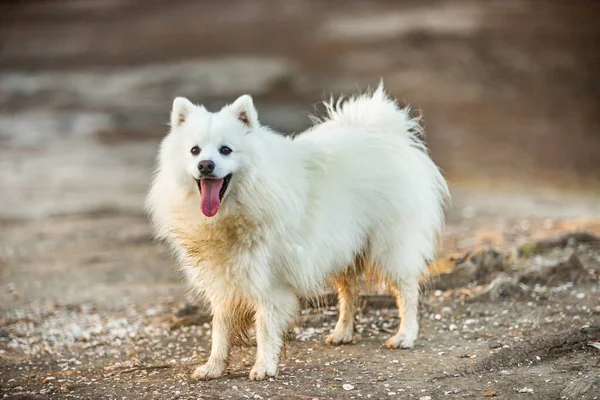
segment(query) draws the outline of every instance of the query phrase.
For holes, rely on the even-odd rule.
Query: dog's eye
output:
[[[200,148],[197,146],[195,146],[191,148],[191,151],[190,149],[192,155],[198,155],[200,152]]]
[[[232,149],[226,146],[222,146],[219,150],[220,154],[226,156],[232,153]]]

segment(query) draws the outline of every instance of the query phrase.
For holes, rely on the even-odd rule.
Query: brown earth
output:
[[[181,295],[175,292],[169,296],[157,289],[145,296],[136,289],[143,287],[156,289],[156,283],[132,285],[134,302],[104,298],[78,303],[35,301],[3,313],[1,335],[0,388],[5,394],[37,393],[53,398],[97,399],[238,398],[379,398],[395,396],[401,398],[479,398],[493,394],[501,398],[549,399],[566,393],[566,398],[595,399],[600,388],[598,371],[600,352],[595,346],[600,346],[600,288],[597,281],[600,270],[600,238],[588,243],[568,243],[566,248],[546,248],[539,255],[529,243],[531,236],[552,236],[574,226],[600,231],[600,223],[580,225],[557,223],[550,226],[547,221],[529,228],[518,224],[503,232],[467,233],[449,240],[473,241],[485,249],[493,239],[499,251],[519,247],[532,253],[510,267],[525,271],[529,268],[542,268],[569,253],[576,254],[581,263],[581,274],[577,280],[555,280],[548,276],[536,284],[520,285],[522,293],[506,292],[493,300],[479,295],[491,279],[491,273],[444,291],[434,289],[444,278],[433,278],[426,288],[420,312],[422,331],[415,349],[392,351],[382,345],[398,326],[391,297],[367,295],[356,321],[355,343],[340,347],[324,346],[324,336],[334,327],[336,308],[324,305],[303,310],[286,346],[278,377],[265,382],[250,382],[247,377],[254,355],[252,344],[234,348],[227,376],[211,382],[194,382],[189,378],[192,368],[207,357],[210,344],[210,317],[202,312],[174,316],[182,304]],[[135,240],[114,250],[130,255],[147,251],[146,261],[158,254],[148,242]],[[98,257],[79,264],[102,269],[107,259],[94,253]],[[107,296],[117,296],[116,289],[126,292],[127,284],[120,283],[112,291],[90,287]],[[85,283],[85,278],[62,273],[63,281]],[[574,329],[558,341],[540,338]],[[518,350],[507,358],[500,356],[500,352],[524,348],[522,358]],[[585,326],[597,328],[582,338],[576,337]],[[494,363],[485,357],[497,357]],[[33,260],[41,255],[29,254]]]

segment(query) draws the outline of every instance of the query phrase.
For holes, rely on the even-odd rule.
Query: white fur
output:
[[[181,98],[174,101],[171,131],[161,144],[156,175],[146,204],[159,238],[165,239],[173,248],[193,288],[210,301],[213,311],[213,345],[209,361],[193,373],[196,379],[209,379],[224,373],[231,339],[233,305],[244,303],[255,313],[257,336],[257,360],[250,374],[251,380],[276,375],[283,334],[295,316],[298,308],[297,295],[312,295],[330,276],[343,273],[362,252],[398,294],[398,304],[402,320],[398,334],[388,340],[388,348],[412,347],[417,334],[418,281],[434,256],[438,236],[443,224],[443,205],[449,195],[445,180],[426,152],[419,123],[387,96],[381,85],[375,92],[354,97],[341,104],[327,103],[328,115],[312,128],[293,139],[277,134],[260,125],[251,99],[247,94],[214,114]],[[213,159],[218,176],[234,173],[218,214],[211,218],[202,215],[196,181],[198,159]],[[335,329],[332,343],[347,342],[352,322],[347,313]],[[221,225],[241,220],[233,240],[219,234]],[[205,244],[197,248],[181,238],[181,231],[192,237]],[[217,149],[225,144],[234,150],[230,156],[221,156]],[[196,144],[203,150],[198,157],[189,151]],[[239,121],[240,115],[247,117],[247,123]]]

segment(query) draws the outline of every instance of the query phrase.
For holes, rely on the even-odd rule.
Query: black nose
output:
[[[213,172],[215,168],[215,165],[213,161],[209,160],[204,160],[199,162],[198,167],[199,171],[203,174],[209,174]]]

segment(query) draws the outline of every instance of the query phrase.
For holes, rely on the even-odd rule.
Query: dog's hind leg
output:
[[[370,262],[379,281],[386,284],[395,296],[400,320],[399,329],[397,333],[386,341],[386,346],[391,349],[406,348],[412,348],[417,337],[419,329],[418,314],[418,309],[420,290],[420,278],[427,268],[422,255],[415,243],[419,241],[405,231],[396,227],[390,228],[383,225],[377,232],[377,236],[373,237],[370,256]]]
[[[419,283],[417,277],[407,277],[403,279],[393,282],[388,281],[389,286],[395,295],[400,319],[400,326],[397,333],[386,341],[386,346],[391,349],[406,348],[412,348],[417,337],[419,328],[418,319]]]
[[[347,271],[333,278],[333,282],[338,291],[338,297],[339,317],[333,332],[326,337],[326,343],[330,345],[338,345],[352,342],[354,330],[354,317],[356,313],[357,300],[359,288],[357,266],[351,266]]]

